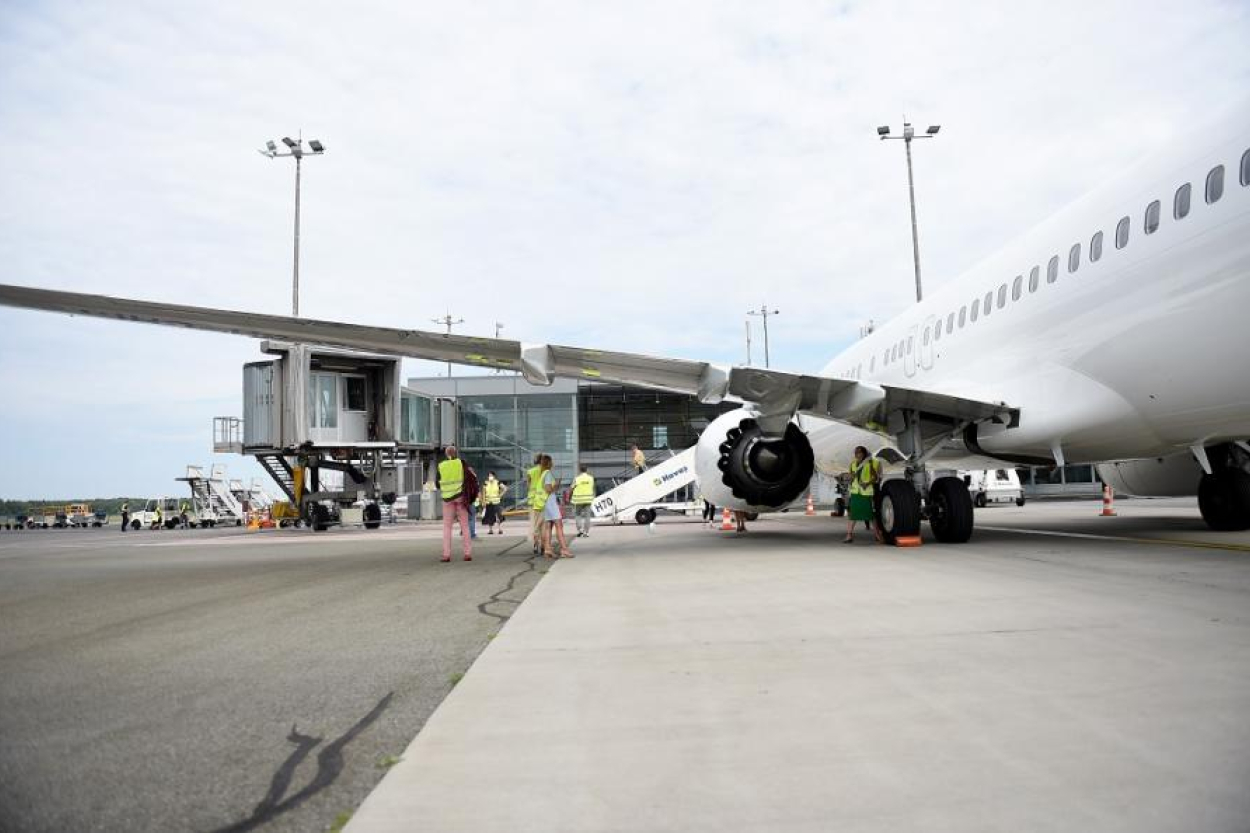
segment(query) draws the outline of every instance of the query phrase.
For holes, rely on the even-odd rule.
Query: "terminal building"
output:
[[[621,385],[561,379],[548,386],[534,386],[515,373],[459,377],[409,378],[404,393],[403,425],[406,432],[411,425],[413,441],[424,445],[436,434],[436,443],[454,442],[464,459],[484,478],[491,470],[505,484],[525,486],[525,473],[539,452],[553,457],[553,471],[566,484],[571,483],[579,465],[587,465],[600,493],[634,474],[630,448],[636,444],[652,464],[694,445],[703,429],[718,415],[736,407],[730,403],[707,405],[690,396]]]

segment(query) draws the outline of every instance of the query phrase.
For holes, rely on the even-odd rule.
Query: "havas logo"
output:
[[[682,467],[670,473],[665,474],[660,477],[653,478],[653,485],[658,486],[683,474],[684,473],[688,472],[688,466],[682,466]]]

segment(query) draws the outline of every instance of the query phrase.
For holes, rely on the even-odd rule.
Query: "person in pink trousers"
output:
[[[451,562],[451,544],[453,524],[458,521],[460,525],[463,548],[463,557],[465,561],[472,561],[472,546],[468,519],[469,503],[465,489],[467,481],[465,464],[458,457],[457,449],[453,446],[448,446],[445,450],[445,459],[437,465],[436,484],[443,501],[443,548],[441,562]]]

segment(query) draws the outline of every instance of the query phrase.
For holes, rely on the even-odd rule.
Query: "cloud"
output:
[[[289,310],[293,170],[253,153],[265,139],[297,132],[325,140],[329,152],[303,166],[302,312],[309,316],[420,327],[447,311],[467,320],[459,331],[491,335],[498,320],[510,337],[724,360],[742,359],[744,311],[765,302],[783,311],[771,326],[773,365],[814,372],[869,319],[887,320],[913,297],[903,148],[875,139],[876,124],[942,123],[940,138],[916,146],[917,196],[926,287],[935,288],[1202,116],[1246,94],[1250,58],[1243,46],[1250,28],[1244,3],[804,3],[458,4],[68,4],[9,5],[0,17],[0,259],[6,281],[271,312]],[[6,436],[31,409],[89,407],[101,397],[132,403],[140,426],[155,404],[237,391],[238,366],[254,349],[240,340],[0,311],[0,362],[33,392],[3,410]],[[47,383],[49,368],[69,350],[86,350],[105,380],[157,356],[183,372],[128,385]],[[0,494],[23,493],[33,472],[0,475]],[[84,475],[117,485],[124,478],[112,472]],[[413,362],[407,375],[442,367]],[[47,456],[67,453],[41,437]]]

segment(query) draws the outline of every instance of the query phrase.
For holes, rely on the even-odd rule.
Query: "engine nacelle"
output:
[[[814,472],[814,454],[807,436],[792,422],[787,425],[784,437],[765,438],[756,420],[756,413],[747,409],[740,409],[721,415],[701,433],[696,452],[696,471],[702,496],[717,506],[764,511],[787,505],[799,497],[808,487]]]
[[[1099,464],[1097,470],[1100,478],[1117,492],[1130,495],[1149,497],[1190,496],[1197,494],[1203,471],[1191,453],[1186,452],[1165,457],[1130,460]]]

